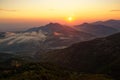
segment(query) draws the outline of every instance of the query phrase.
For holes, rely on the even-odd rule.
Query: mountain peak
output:
[[[86,22],[80,25],[78,26],[86,26],[90,25],[90,24]]]
[[[108,19],[110,20],[106,20],[109,21],[117,21],[113,19]]]
[[[110,19],[112,20],[108,20],[104,22],[109,23],[113,25],[114,23],[115,25],[113,26],[119,26],[120,22],[120,20],[116,20]]]
[[[61,24],[57,23],[50,22],[50,23],[45,26],[61,26]]]

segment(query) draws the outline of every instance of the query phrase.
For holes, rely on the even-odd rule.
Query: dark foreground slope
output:
[[[67,70],[61,67],[48,63],[34,63],[23,61],[16,59],[10,59],[8,62],[0,64],[0,80],[114,80],[111,77],[105,74],[86,74],[70,71]]]
[[[118,77],[120,76],[120,33],[104,38],[97,39],[90,41],[83,42],[76,44],[75,44],[68,48],[60,50],[56,50],[45,54],[40,57],[42,61],[52,62],[63,66],[66,66],[67,68],[71,68],[78,71],[82,72],[99,73],[104,73],[109,74],[113,76]]]

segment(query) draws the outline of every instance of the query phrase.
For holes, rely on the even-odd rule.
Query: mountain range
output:
[[[117,20],[112,19],[105,21],[101,21],[93,22],[92,24],[102,25],[111,27],[116,29],[120,31],[120,20]]]
[[[46,52],[55,49],[60,49],[65,48],[75,43],[91,40],[96,38],[108,36],[113,34],[119,32],[119,20],[109,20],[107,21],[100,21],[92,23],[83,23],[83,24],[72,27],[64,25],[62,25],[58,23],[50,23],[44,26],[37,27],[28,29],[28,30],[20,32],[1,32],[0,35],[0,52],[11,52],[20,54],[33,55],[38,51],[42,53],[42,52]],[[115,24],[113,25],[113,22]],[[112,27],[114,26],[115,26],[116,27]],[[114,25],[118,25],[116,26]]]
[[[41,49],[41,51],[46,51],[51,49],[62,48],[66,47],[74,43],[81,41],[89,40],[94,38],[94,36],[90,34],[76,30],[70,27],[66,26],[56,23],[49,23],[51,24],[47,24],[47,25],[35,28],[32,28],[27,30],[23,32],[16,33],[12,32],[9,32],[1,33],[0,46],[0,51],[17,52],[22,52],[20,51],[27,53],[27,52],[30,53],[38,50]]]
[[[119,31],[116,29],[105,25],[99,24],[85,23],[83,23],[83,24],[75,26],[75,27],[81,31],[89,33],[96,36],[97,37],[103,37],[108,36],[117,32]]]
[[[22,80],[26,79],[31,80],[35,79],[36,80],[89,80],[120,80],[120,73],[119,75],[120,69],[120,39],[119,20],[110,20],[106,21],[99,21],[92,23],[85,23],[72,27],[64,25],[62,25],[58,23],[50,23],[44,26],[37,27],[28,29],[28,30],[20,32],[0,32],[0,80]]]

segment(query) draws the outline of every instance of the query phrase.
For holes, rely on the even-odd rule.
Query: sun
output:
[[[74,20],[73,19],[72,17],[68,17],[68,21],[70,22]]]

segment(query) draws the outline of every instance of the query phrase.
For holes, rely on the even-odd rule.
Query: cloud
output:
[[[12,12],[16,12],[18,10],[14,10],[6,9],[1,9],[0,7],[0,11]]]
[[[110,12],[120,12],[120,9],[116,10],[118,9],[114,10],[110,10]]]

